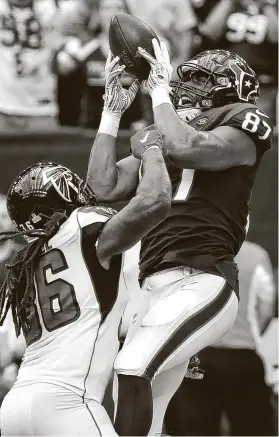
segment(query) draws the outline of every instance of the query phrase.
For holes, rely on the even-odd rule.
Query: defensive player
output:
[[[206,51],[178,67],[179,80],[171,84],[173,95],[169,94],[172,69],[166,47],[154,41],[155,59],[139,47],[139,53],[151,64],[151,71],[146,84],[152,99],[155,125],[163,138],[163,149],[172,184],[173,201],[170,215],[143,238],[140,257],[140,283],[148,305],[139,309],[115,364],[119,385],[115,429],[121,435],[147,435],[153,420],[150,433],[159,432],[167,404],[182,381],[189,358],[203,348],[219,340],[232,326],[238,309],[238,271],[234,259],[245,238],[248,221],[248,207],[257,170],[263,155],[271,146],[272,127],[268,116],[255,105],[259,96],[259,85],[255,73],[241,57],[224,50]],[[119,77],[121,70],[117,60],[110,58],[106,67],[107,83],[115,102],[103,116],[106,121],[108,135],[105,141],[97,140],[91,158],[91,169],[88,182],[102,200],[123,200],[129,198],[139,183],[140,161],[133,155],[117,163],[115,156],[115,140],[121,114],[117,110],[117,103],[122,97]],[[142,143],[149,136],[146,130]],[[152,391],[153,395],[153,416],[152,411]]]
[[[9,272],[0,293],[0,325],[4,320],[10,309],[18,335],[22,329],[26,339],[27,347],[16,383],[4,400],[1,410],[1,429],[4,435],[116,435],[105,409],[101,405],[105,389],[113,369],[113,363],[119,348],[118,331],[127,299],[122,282],[122,252],[131,247],[156,225],[165,218],[170,208],[171,186],[161,149],[162,142],[158,133],[153,130],[144,146],[136,139],[132,140],[131,147],[136,156],[141,155],[144,174],[135,196],[126,207],[116,214],[109,208],[98,207],[95,195],[76,174],[63,166],[48,162],[39,162],[22,171],[11,185],[7,200],[9,214],[19,232],[2,234],[2,240],[23,233],[29,240],[29,244],[19,252],[9,268]]]

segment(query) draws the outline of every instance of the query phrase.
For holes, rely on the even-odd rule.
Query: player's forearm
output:
[[[143,173],[143,177],[139,185],[135,196],[130,200],[129,204],[118,213],[116,217],[118,221],[117,228],[117,236],[114,230],[110,238],[107,230],[106,239],[110,241],[109,254],[114,254],[126,251],[133,246],[139,241],[153,228],[166,218],[171,206],[171,185],[162,152],[155,149],[147,151],[142,159]]]
[[[168,204],[171,200],[172,193],[171,192],[171,187],[169,175],[166,167],[163,155],[161,151],[157,149],[151,149],[144,153],[142,159],[142,166],[143,176],[141,181],[138,187],[136,195],[146,199],[150,204],[155,203],[163,203]]]
[[[159,132],[163,138],[165,145],[174,153],[178,149],[183,148],[183,149],[192,147],[192,146],[195,141],[198,134],[196,130],[185,123],[179,118],[172,105],[170,101],[159,105],[154,107],[154,101],[156,103],[156,95],[153,99],[153,105],[154,119],[156,128]]]
[[[123,226],[122,230],[118,228],[119,233],[118,236],[121,237],[121,232],[125,233],[125,239],[121,239],[123,246],[121,251],[126,250],[134,245],[138,241],[148,232],[166,218],[171,206],[171,200],[172,196],[171,183],[162,152],[157,149],[147,150],[142,159],[143,172],[143,176],[138,188],[135,196],[130,202],[123,212],[123,217],[125,217],[122,222]]]
[[[87,178],[87,183],[94,192],[100,201],[106,201],[111,200],[110,197],[117,183],[118,177],[118,173],[116,163],[116,138],[112,135],[99,132],[96,137],[91,151],[88,165]]]
[[[183,168],[199,168],[203,170],[204,166],[209,166],[222,163],[223,157],[223,148],[210,132],[199,132],[181,120],[177,115],[172,106],[163,104],[155,108],[154,115],[155,126],[163,138],[163,147],[164,153],[176,166]]]

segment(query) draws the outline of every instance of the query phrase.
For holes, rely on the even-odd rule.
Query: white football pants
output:
[[[3,436],[52,436],[56,435],[63,436],[112,436],[117,435],[107,414],[103,406],[96,401],[91,400],[87,401],[75,393],[66,388],[46,383],[36,383],[25,386],[14,387],[4,399],[0,413],[0,427]]]
[[[143,377],[149,379],[152,383],[154,406],[153,422],[150,434],[158,431],[156,421],[162,422],[163,418],[159,416],[164,414],[169,401],[179,386],[184,376],[189,358],[204,348],[216,342],[223,337],[232,326],[236,317],[238,306],[238,300],[236,295],[224,278],[186,267],[182,267],[170,270],[166,270],[150,276],[144,281],[137,311],[130,326],[122,349],[118,354],[114,366],[116,373]],[[157,409],[156,398],[160,397],[162,406]]]

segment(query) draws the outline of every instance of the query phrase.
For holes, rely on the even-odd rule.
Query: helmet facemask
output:
[[[230,79],[222,72],[218,73],[197,65],[194,61],[189,61],[179,66],[177,72],[180,80],[172,82],[170,84],[173,89],[173,92],[171,96],[173,104],[176,110],[180,110],[189,107],[199,108],[203,110],[209,109],[215,106],[221,106],[223,103],[222,94],[226,94],[226,98],[228,99],[228,94],[231,87]],[[199,86],[195,86],[191,80],[194,75],[197,75],[201,73],[208,78]],[[232,92],[231,97],[231,102],[237,101]],[[208,84],[212,83],[210,89],[208,89]]]

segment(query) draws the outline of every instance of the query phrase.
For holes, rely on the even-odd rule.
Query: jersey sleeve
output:
[[[228,113],[221,124],[224,125],[233,127],[241,130],[250,137],[255,144],[259,155],[262,156],[266,151],[270,149],[272,141],[273,133],[273,127],[272,122],[269,117],[266,113],[256,106],[251,104],[244,104],[239,106],[235,109]]]
[[[116,214],[116,211],[110,208],[98,206],[85,206],[87,207],[82,207],[77,210],[77,220],[80,228],[84,229],[85,228],[93,224],[98,223],[104,223],[108,221],[112,216]]]

